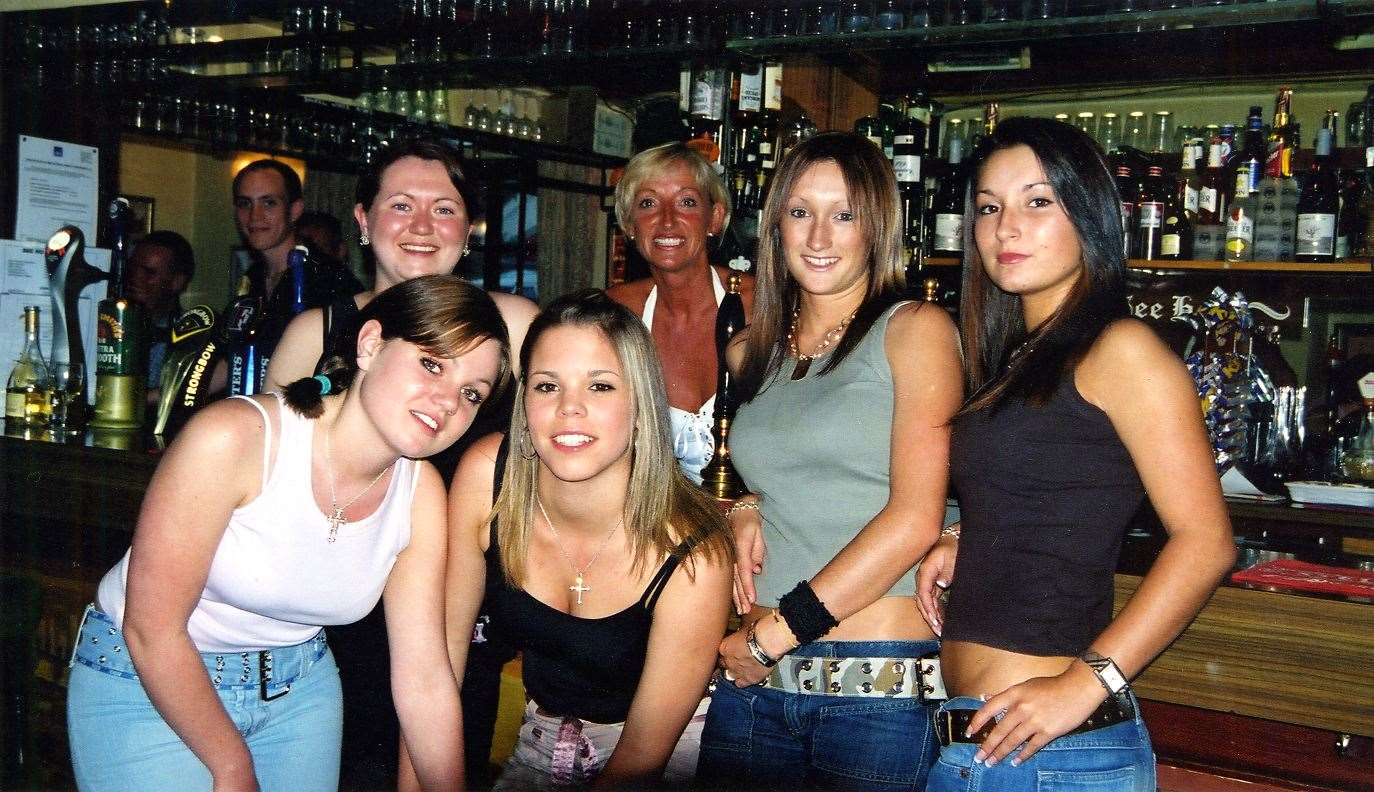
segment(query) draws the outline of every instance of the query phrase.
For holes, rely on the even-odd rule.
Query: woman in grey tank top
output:
[[[705,783],[796,788],[817,784],[868,790],[921,789],[935,754],[927,702],[941,695],[934,636],[912,606],[913,567],[939,534],[946,496],[949,421],[961,399],[961,374],[954,327],[945,312],[900,301],[904,260],[897,188],[892,170],[877,147],[858,135],[826,133],[800,144],[781,161],[762,214],[753,324],[732,346],[728,363],[739,375],[743,399],[730,435],[734,463],[753,494],[732,510],[738,556],[736,598],[744,624],[721,644],[720,667],[703,736],[699,773]]]

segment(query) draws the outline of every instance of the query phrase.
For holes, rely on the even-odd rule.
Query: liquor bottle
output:
[[[1340,207],[1340,184],[1331,155],[1333,129],[1323,128],[1318,132],[1315,157],[1298,199],[1295,258],[1301,262],[1333,262],[1336,256],[1337,219]],[[1331,121],[1329,113],[1327,121]]]
[[[1268,157],[1266,141],[1263,129],[1262,110],[1260,106],[1251,106],[1247,120],[1244,147],[1233,150],[1227,166],[1230,190],[1228,201],[1238,195],[1236,188],[1240,183],[1237,179],[1237,174],[1244,168],[1247,178],[1244,191],[1246,195],[1256,192]]]
[[[875,116],[864,116],[856,121],[853,128],[853,133],[867,138],[882,150],[886,156],[891,157],[890,151],[884,147],[883,126],[879,118]]]
[[[770,175],[776,165],[779,142],[783,91],[782,89],[783,69],[781,63],[767,63],[764,70],[763,99],[763,108],[758,141],[758,148],[761,168]]]
[[[1159,257],[1161,250],[1166,189],[1163,176],[1163,169],[1156,165],[1150,165],[1136,201],[1136,233],[1133,255],[1130,257],[1145,260],[1153,260]]]
[[[1198,194],[1197,223],[1201,225],[1214,225],[1222,222],[1225,215],[1225,197],[1227,191],[1224,182],[1223,155],[1223,142],[1218,138],[1212,140],[1208,146],[1207,165],[1201,177]]]
[[[913,102],[908,104],[905,121],[893,137],[893,167],[899,192],[905,241],[919,249],[924,249],[924,223],[925,191],[922,176],[922,160],[927,123],[922,120],[924,109],[920,104]]]
[[[1183,148],[1179,178],[1179,191],[1178,196],[1183,209],[1187,214],[1190,223],[1197,219],[1200,199],[1201,178],[1197,170],[1197,161],[1203,157],[1203,146],[1199,139],[1186,140]]]
[[[732,125],[730,153],[727,163],[727,168],[751,170],[760,166],[758,141],[761,136],[761,123],[764,77],[763,66],[757,62],[742,66],[735,74],[732,83]]]
[[[95,406],[91,426],[104,429],[133,429],[142,425],[145,411],[147,332],[147,316],[145,307],[126,297],[126,252],[128,225],[132,215],[127,200],[119,196],[109,206],[111,238],[111,264],[107,297],[97,305],[97,345]]]
[[[1162,233],[1158,258],[1172,260],[1189,260],[1193,258],[1193,226],[1192,219],[1196,214],[1189,211],[1186,204],[1187,180],[1181,180],[1177,190],[1166,189]],[[1185,161],[1190,158],[1189,148],[1185,148]]]
[[[1363,414],[1358,433],[1350,447],[1344,451],[1340,459],[1341,472],[1344,478],[1357,482],[1374,482],[1374,371],[1361,378],[1359,386],[1363,402]]]
[[[818,133],[818,127],[804,113],[787,125],[781,137],[780,144],[780,150],[778,154],[778,161],[787,154],[794,146]]]
[[[50,398],[52,378],[39,344],[39,306],[25,306],[23,314],[25,344],[9,375],[6,389],[5,418],[8,425],[42,426],[48,423],[51,409]]]
[[[1264,176],[1274,178],[1291,177],[1291,157],[1295,142],[1296,130],[1290,125],[1291,89],[1284,87],[1279,90],[1275,102],[1275,113],[1267,141],[1266,159]]]
[[[1224,261],[1237,262],[1253,260],[1254,230],[1258,193],[1249,191],[1250,179],[1249,164],[1243,162],[1236,172],[1233,198],[1228,205]]]
[[[723,171],[721,138],[728,77],[724,68],[706,66],[694,69],[689,107],[692,138],[688,144],[715,166],[717,172]]]
[[[961,166],[962,154],[962,141],[956,137],[949,140],[949,170],[939,184],[933,203],[933,219],[932,254],[936,256],[961,257],[963,249],[963,216],[965,205],[965,173]]]
[[[1341,175],[1340,203],[1337,221],[1337,236],[1335,242],[1335,255],[1337,260],[1344,260],[1350,257],[1357,244],[1362,228],[1361,216],[1359,210],[1362,185],[1357,170],[1342,170]]]
[[[1123,254],[1128,258],[1134,254],[1134,241],[1136,234],[1135,226],[1137,217],[1136,210],[1137,191],[1130,166],[1123,161],[1117,164],[1115,180],[1120,198],[1120,206],[1123,235]]]

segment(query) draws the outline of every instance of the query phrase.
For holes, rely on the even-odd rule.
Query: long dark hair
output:
[[[509,380],[510,368],[509,338],[505,324],[494,302],[486,292],[455,276],[435,274],[406,280],[381,292],[360,311],[350,328],[354,340],[364,324],[371,320],[379,321],[383,340],[400,339],[414,344],[439,357],[456,357],[488,339],[496,340],[501,349],[500,367],[488,402],[497,402]],[[305,377],[287,385],[283,394],[288,406],[306,417],[317,418],[323,413],[322,396],[327,389],[318,377]],[[322,376],[328,380],[328,394],[343,391],[351,385],[358,371],[354,344],[349,344],[346,351],[325,362]]]
[[[816,163],[835,162],[844,177],[851,210],[868,243],[868,288],[863,303],[833,352],[818,372],[818,377],[829,373],[853,351],[882,312],[898,300],[905,283],[905,263],[902,256],[900,203],[893,171],[880,149],[867,138],[849,133],[824,133],[799,143],[783,157],[770,185],[760,219],[754,306],[739,380],[742,400],[751,401],[777,372],[787,351],[781,348],[790,326],[792,312],[799,302],[799,288],[788,272],[780,225],[790,193],[804,173]]]
[[[1003,121],[978,147],[971,161],[965,208],[961,328],[968,390],[972,395],[960,414],[995,406],[1010,397],[1022,398],[1036,404],[1045,403],[1110,322],[1127,315],[1125,296],[1125,268],[1119,195],[1100,149],[1090,136],[1069,124],[1048,119],[1019,117]],[[981,173],[992,153],[1022,145],[1029,147],[1045,171],[1047,181],[1078,235],[1083,270],[1064,303],[1032,333],[1026,326],[1020,298],[997,287],[986,274],[972,231],[977,217],[974,198]]]

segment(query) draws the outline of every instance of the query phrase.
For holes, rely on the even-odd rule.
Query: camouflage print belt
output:
[[[787,656],[781,658],[762,684],[767,687],[787,692],[814,695],[873,697],[916,697],[925,700],[941,700],[947,698],[941,674],[938,654],[915,658],[851,657],[842,658]]]

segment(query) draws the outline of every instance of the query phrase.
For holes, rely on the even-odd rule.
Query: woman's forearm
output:
[[[126,623],[124,632],[129,653],[144,688],[157,711],[186,745],[206,766],[217,780],[229,778],[247,778],[254,774],[251,754],[212,686],[195,645],[185,631],[153,631],[146,633]]]
[[[1234,562],[1235,551],[1228,532],[1219,531],[1174,535],[1168,540],[1135,593],[1093,645],[1095,651],[1113,659],[1129,678],[1138,674],[1186,628],[1201,610]]]
[[[463,789],[464,749],[461,726],[462,717],[457,686],[446,666],[443,674],[433,673],[402,690],[393,691],[405,747],[421,789],[428,791]]]
[[[837,621],[843,621],[884,596],[903,576],[907,575],[938,538],[941,518],[933,512],[923,519],[913,511],[899,511],[883,510],[809,582],[817,595]]]

